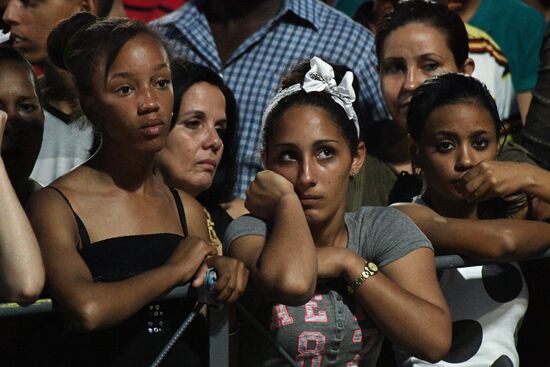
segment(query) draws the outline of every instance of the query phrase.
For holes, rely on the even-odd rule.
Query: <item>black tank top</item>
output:
[[[110,328],[89,333],[70,332],[65,335],[55,358],[55,365],[73,366],[149,366],[191,310],[195,300],[181,299],[153,303],[148,305],[133,316],[120,324]],[[163,265],[168,259],[181,240],[188,235],[188,230],[183,206],[177,190],[171,189],[176,205],[184,236],[170,233],[164,233],[115,237],[91,243],[85,225],[63,193],[56,188],[49,186],[60,194],[71,208],[78,226],[81,243],[78,251],[91,272],[95,282],[109,282],[120,281]],[[188,330],[163,362],[162,366],[175,366],[183,363],[187,366],[202,366],[206,364],[207,338],[205,321],[200,319],[193,322],[192,327]]]
[[[106,239],[90,244],[89,234],[82,220],[73,209],[71,204],[62,192],[55,187],[49,186],[60,194],[70,207],[76,220],[81,241],[79,252],[92,274],[94,281],[109,282],[122,280],[160,266],[166,262],[181,240],[188,235],[188,231],[184,209],[180,197],[176,190],[171,190],[175,201],[184,237],[177,234],[167,233],[140,235],[131,235]]]

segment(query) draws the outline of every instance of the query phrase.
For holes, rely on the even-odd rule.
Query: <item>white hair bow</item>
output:
[[[318,57],[313,57],[310,61],[311,69],[306,73],[302,87],[302,89],[308,93],[313,91],[318,92],[326,91],[331,94],[333,100],[343,107],[349,119],[357,119],[355,112],[353,108],[353,103],[356,98],[354,90],[352,85],[354,76],[350,70],[346,72],[339,85],[336,84],[336,83],[333,67]]]
[[[288,96],[303,90],[307,93],[314,92],[324,92],[329,93],[334,101],[344,108],[348,118],[354,122],[358,138],[360,135],[360,129],[357,116],[352,104],[356,99],[355,93],[353,87],[353,74],[350,70],[346,72],[339,85],[336,82],[333,67],[318,57],[313,57],[310,61],[310,70],[306,73],[303,84],[296,84],[282,90],[273,98],[264,115],[263,122],[265,125],[265,119],[273,109],[280,101]]]
[[[2,29],[0,29],[0,44],[4,43],[9,41],[10,37],[10,32],[4,34]]]
[[[346,72],[339,85],[336,84],[333,67],[315,55],[310,61],[310,70],[306,73],[302,89],[308,93],[313,91],[318,92],[326,91],[331,95],[333,100],[343,107],[349,119],[353,120],[359,138],[360,132],[358,119],[353,107],[353,103],[356,98],[353,86],[353,74],[350,70]]]

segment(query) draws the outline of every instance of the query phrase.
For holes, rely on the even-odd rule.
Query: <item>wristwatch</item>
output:
[[[366,262],[365,260],[365,266],[363,272],[349,285],[348,286],[348,293],[353,294],[356,290],[365,280],[371,276],[375,275],[378,271],[378,266],[374,263],[367,260]]]

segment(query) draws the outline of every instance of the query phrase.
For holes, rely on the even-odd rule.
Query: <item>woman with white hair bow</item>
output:
[[[227,229],[224,240],[226,253],[243,261],[249,270],[252,281],[244,298],[246,305],[269,330],[270,334],[299,366],[374,366],[378,357],[383,333],[412,354],[434,361],[440,359],[450,347],[451,329],[449,311],[437,283],[432,245],[407,216],[392,208],[365,207],[354,213],[345,213],[347,187],[350,179],[361,169],[365,154],[354,107],[353,74],[342,67],[334,68],[315,56],[309,63],[300,64],[283,79],[282,88],[269,105],[263,118],[264,130],[262,160],[266,170],[259,173],[247,193],[246,206],[252,215],[238,218]],[[278,366],[287,365],[278,352],[246,326],[241,331],[241,366]]]

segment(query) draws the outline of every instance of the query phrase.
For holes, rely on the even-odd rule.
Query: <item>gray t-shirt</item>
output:
[[[343,279],[320,280],[313,297],[304,305],[294,307],[280,304],[267,304],[262,301],[254,287],[250,287],[243,300],[247,307],[268,330],[271,336],[297,361],[305,366],[375,366],[379,353],[382,337],[377,326],[348,293]],[[429,241],[409,218],[397,209],[382,207],[364,207],[353,213],[346,213],[345,221],[348,232],[348,248],[354,250],[364,258],[377,263],[381,268],[417,249],[423,247],[433,249]],[[241,330],[241,348],[242,366],[286,366],[285,361],[259,333],[246,325]],[[267,225],[259,219],[251,216],[244,216],[233,221],[227,229],[224,238],[224,252],[230,254],[230,249],[235,239],[247,235],[255,235],[266,236],[269,230]]]

